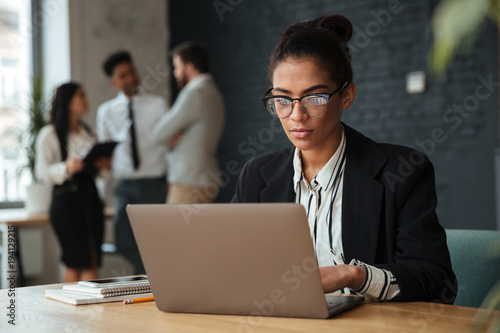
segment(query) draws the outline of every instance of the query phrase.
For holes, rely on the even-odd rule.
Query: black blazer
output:
[[[400,289],[400,295],[394,300],[405,301],[430,301],[453,303],[457,290],[456,278],[452,270],[445,232],[439,223],[435,211],[437,200],[433,166],[424,154],[406,147],[387,144],[378,144],[343,123],[346,137],[346,162],[343,183],[342,212],[342,240],[345,258],[347,263],[354,258],[369,264],[390,270],[397,279]],[[249,161],[243,168],[237,183],[236,192],[232,202],[295,202],[293,161],[294,147],[264,154]]]

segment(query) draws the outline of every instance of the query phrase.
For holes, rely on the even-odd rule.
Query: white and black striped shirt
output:
[[[343,176],[346,162],[345,152],[346,140],[344,133],[342,133],[342,140],[337,150],[327,163],[309,184],[303,175],[302,168],[301,151],[296,148],[293,162],[294,170],[294,181],[296,196],[296,202],[302,204],[305,208],[318,263],[320,267],[344,264],[344,260],[342,244],[342,225],[341,221],[342,209]],[[349,265],[365,266],[367,273],[367,277],[360,289],[352,291],[370,298],[382,300],[390,300],[399,294],[400,290],[395,278],[390,271],[371,266],[353,258]],[[338,292],[350,293],[350,289],[346,288]]]

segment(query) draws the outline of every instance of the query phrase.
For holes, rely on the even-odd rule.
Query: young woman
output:
[[[94,279],[98,276],[97,272],[100,262],[103,233],[103,205],[98,195],[94,180],[97,169],[109,169],[109,159],[100,159],[93,168],[87,168],[81,160],[97,141],[94,134],[81,118],[87,113],[88,103],[83,87],[77,83],[70,82],[62,85],[56,91],[52,106],[50,123],[41,130],[37,139],[36,173],[39,180],[54,184],[51,204],[49,213],[51,221],[62,249],[62,260],[66,267],[64,282]]]
[[[279,118],[283,128],[294,147],[262,155],[248,162],[240,174],[233,202],[298,202],[305,207],[325,293],[340,290],[348,293],[352,291],[375,299],[410,301],[416,300],[452,303],[456,295],[456,280],[452,269],[444,231],[435,215],[436,199],[433,167],[425,155],[405,147],[386,144],[378,144],[341,122],[341,113],[352,105],[356,92],[347,43],[352,35],[352,25],[348,19],[339,15],[332,15],[296,24],[287,28],[271,54],[268,74],[273,86],[262,99],[271,115]]]

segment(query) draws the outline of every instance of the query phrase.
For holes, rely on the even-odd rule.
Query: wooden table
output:
[[[19,278],[19,272],[16,265],[11,266],[9,263],[8,246],[9,242],[17,246],[13,240],[14,234],[14,227],[18,228],[48,226],[50,225],[50,220],[47,212],[39,213],[30,213],[25,209],[0,209],[0,224],[1,242],[3,250],[0,263],[0,289],[4,289],[9,286],[9,282],[6,277],[11,274],[15,274]],[[105,217],[108,218],[113,215],[113,208],[105,208]],[[50,269],[57,269],[59,262],[57,262],[50,265]],[[11,269],[12,266],[15,269]]]
[[[379,303],[367,301],[359,306],[328,320],[213,315],[166,313],[158,310],[153,302],[124,305],[120,302],[75,306],[44,298],[44,290],[61,288],[63,284],[19,288],[15,290],[15,298],[8,297],[8,290],[0,290],[0,306],[2,315],[0,317],[0,332],[211,332],[233,332],[237,333],[258,332],[412,332],[470,332],[475,318],[480,309],[420,302],[402,303]],[[9,325],[5,312],[13,298],[15,306],[15,326]],[[500,321],[500,311],[495,311],[495,319]]]

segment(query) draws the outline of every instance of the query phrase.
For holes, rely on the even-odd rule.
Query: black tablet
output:
[[[95,161],[102,157],[110,157],[113,153],[114,149],[118,143],[119,142],[111,141],[107,141],[109,142],[96,143],[82,161],[87,165],[93,165]]]

